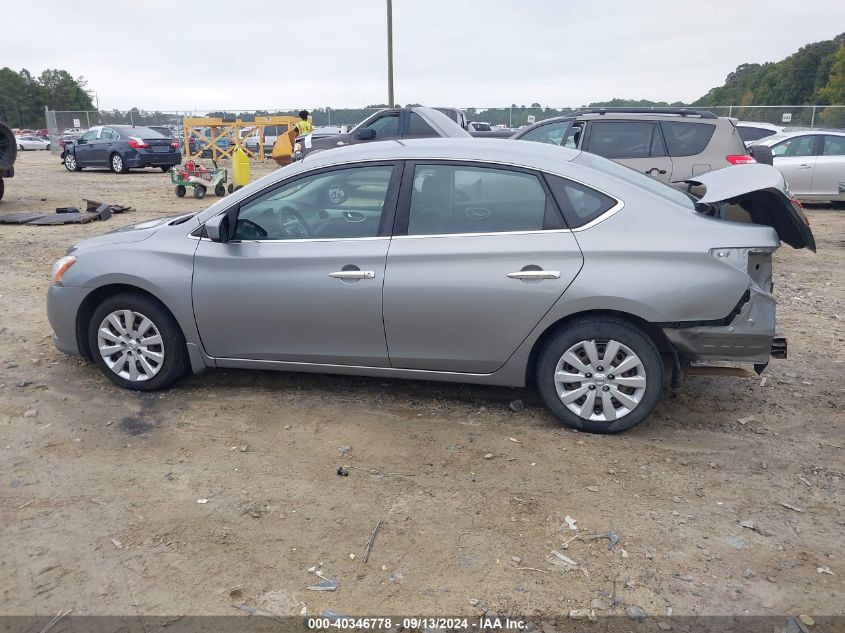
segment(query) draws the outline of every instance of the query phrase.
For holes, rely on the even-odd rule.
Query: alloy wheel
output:
[[[67,169],[73,171],[76,167],[76,160],[73,154],[68,153],[65,157],[65,164]]]
[[[121,172],[123,168],[123,164],[122,159],[119,154],[115,154],[112,158],[112,167],[114,172]]]
[[[135,382],[147,381],[157,375],[163,366],[165,352],[162,336],[155,324],[141,313],[131,310],[117,310],[107,315],[100,324],[97,336],[97,346],[100,354],[109,369],[122,378]]]
[[[645,393],[647,379],[644,366],[641,360],[631,349],[616,340],[582,340],[570,347],[560,358],[555,369],[554,382],[558,397],[568,409],[583,419],[600,422],[612,422],[632,412],[640,403]]]

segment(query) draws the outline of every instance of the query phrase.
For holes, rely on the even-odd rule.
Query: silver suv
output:
[[[700,174],[733,165],[757,162],[749,153],[732,119],[718,117],[710,112],[681,109],[643,110],[596,110],[544,120],[520,132],[513,139],[539,142],[579,149],[608,158],[668,183],[681,182]]]

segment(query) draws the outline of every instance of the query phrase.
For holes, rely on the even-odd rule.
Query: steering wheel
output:
[[[299,212],[290,206],[286,206],[279,209],[279,213],[281,229],[286,238],[291,239],[303,239],[311,237],[311,232],[309,227]]]

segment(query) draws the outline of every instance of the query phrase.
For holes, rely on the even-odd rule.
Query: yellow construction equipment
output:
[[[256,116],[254,121],[228,120],[217,117],[193,117],[183,119],[184,134],[183,141],[186,160],[200,158],[206,150],[215,161],[225,158],[232,159],[236,150],[240,148],[245,155],[260,162],[264,162],[264,127],[269,126],[286,126],[289,132],[294,129],[294,125],[299,121],[299,117],[287,116]],[[246,138],[252,135],[257,132],[258,142],[258,151],[250,150],[245,144]],[[280,134],[279,138],[288,136],[288,134]],[[195,141],[191,152],[191,140]]]

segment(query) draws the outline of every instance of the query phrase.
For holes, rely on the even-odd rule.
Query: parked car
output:
[[[491,132],[493,130],[489,122],[477,121],[471,121],[468,126],[468,131]]]
[[[261,134],[263,145],[264,153],[270,153],[279,135],[284,134],[288,132],[288,126],[265,125]],[[248,132],[243,144],[250,150],[257,153],[259,149],[259,129]]]
[[[292,162],[300,160],[309,153],[344,146],[383,140],[435,137],[469,137],[469,133],[439,109],[423,107],[389,108],[378,111],[351,129],[348,133],[329,135],[314,134],[296,137],[293,147]]]
[[[14,137],[19,151],[32,150],[50,150],[50,145],[49,141],[40,137],[32,135],[23,135]]]
[[[774,158],[774,166],[779,169],[786,179],[790,190],[800,201],[826,201],[841,202],[845,201],[845,131],[804,131],[779,134],[761,139],[756,142],[770,147]]]
[[[772,255],[782,240],[796,248],[816,248],[800,207],[791,202],[779,171],[767,165],[747,165],[697,176],[693,182],[707,190],[697,202],[689,195],[601,157],[584,152],[532,143],[514,143],[505,153],[499,140],[451,138],[365,144],[318,153],[266,176],[199,213],[149,221],[79,243],[54,265],[47,310],[58,350],[88,357],[119,387],[145,391],[166,388],[189,369],[250,368],[521,386],[532,380],[546,405],[562,423],[590,432],[618,432],[648,417],[662,393],[665,366],[676,384],[686,363],[720,361],[751,363],[762,371],[771,356],[785,357],[787,341],[778,330],[772,288]],[[730,221],[722,219],[727,198],[738,204]]]
[[[756,162],[749,154],[732,120],[718,117],[712,113],[682,109],[648,110],[612,110],[596,110],[554,118],[539,122],[515,134],[512,138],[581,149],[615,161],[642,172],[664,182],[681,182],[693,176],[729,166]]]
[[[747,146],[754,144],[761,139],[777,134],[783,133],[785,128],[767,123],[759,122],[737,121],[736,127],[741,137]]]
[[[63,161],[68,171],[80,171],[86,167],[106,167],[117,173],[124,173],[134,168],[158,167],[165,172],[182,161],[179,143],[147,127],[123,125],[94,126],[78,138],[64,144]]]

